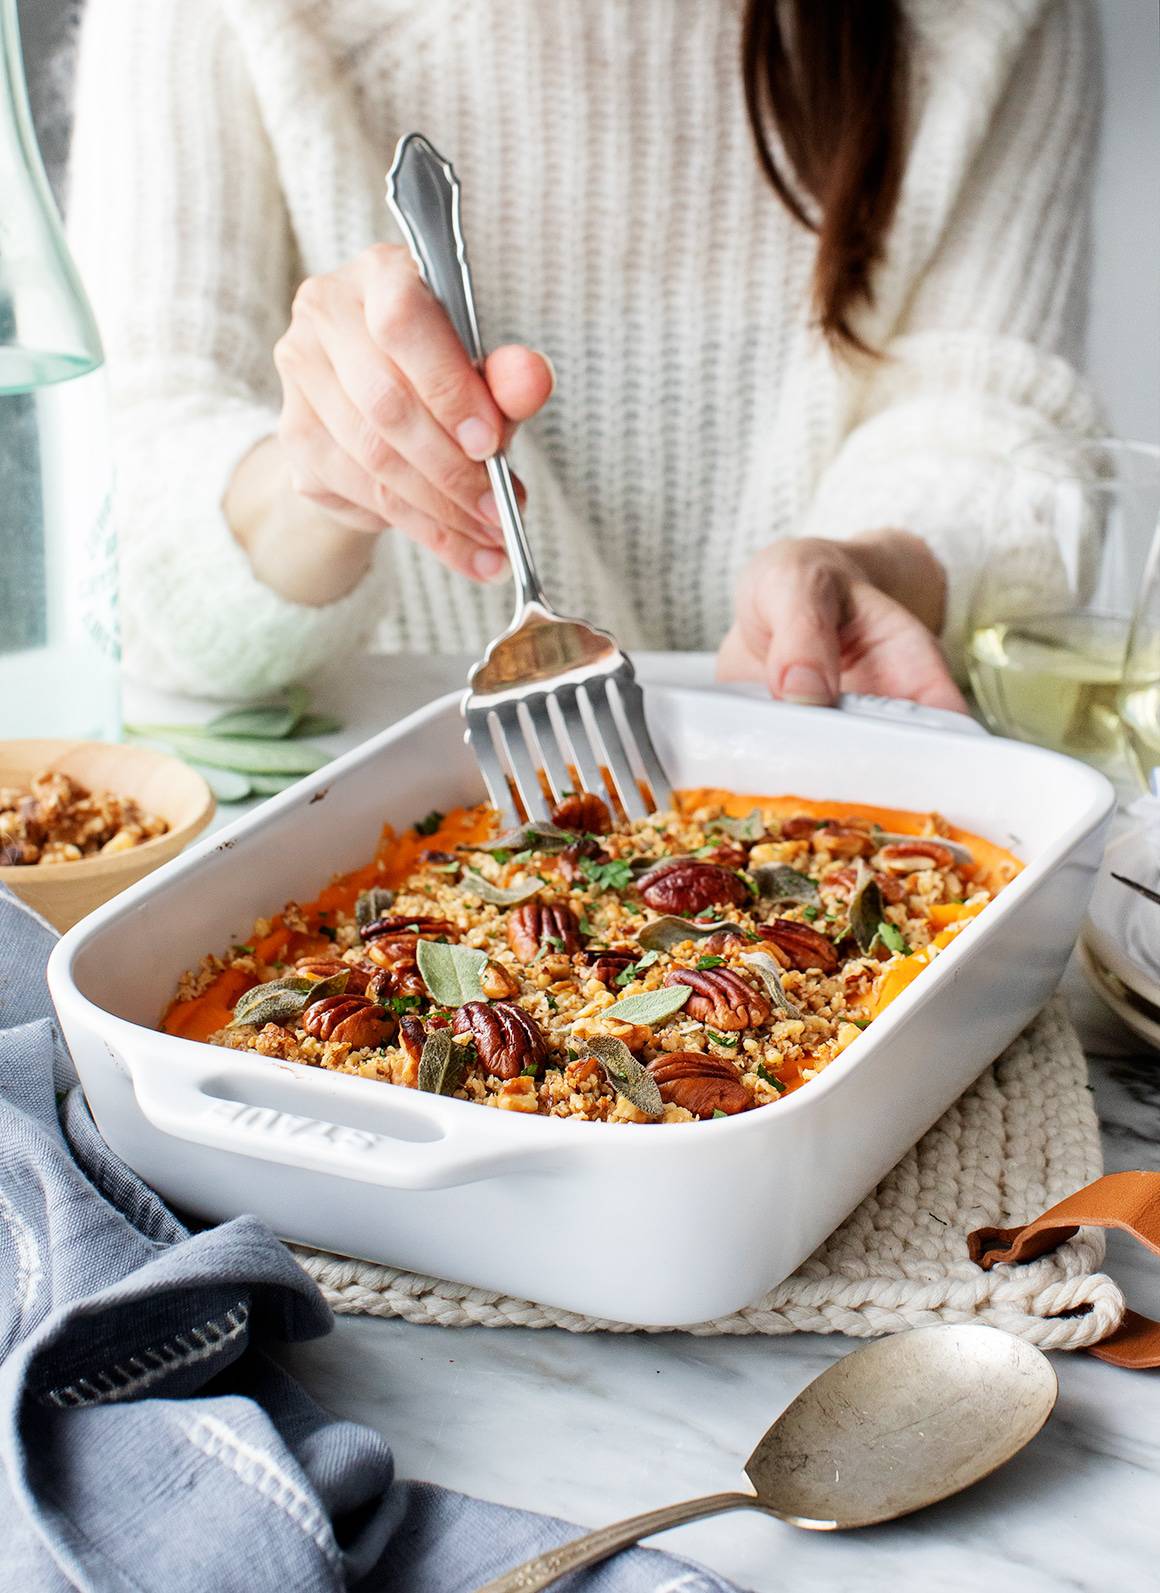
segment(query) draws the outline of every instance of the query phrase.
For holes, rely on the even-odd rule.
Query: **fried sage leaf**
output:
[[[692,992],[691,987],[686,985],[673,985],[635,995],[625,996],[601,1012],[600,1017],[610,1017],[634,1024],[650,1025],[663,1021],[684,1006]]]
[[[762,811],[755,807],[751,812],[743,817],[723,816],[709,821],[705,826],[705,834],[724,834],[737,841],[743,842],[760,840],[766,832],[766,826]]]
[[[416,956],[418,968],[430,994],[440,1006],[458,1007],[472,1001],[486,1002],[487,998],[480,983],[480,975],[488,960],[487,952],[462,945],[421,939],[417,941]]]
[[[585,1041],[583,1055],[594,1057],[601,1065],[610,1084],[616,1092],[649,1117],[661,1118],[664,1108],[659,1088],[654,1078],[622,1041],[610,1036],[596,1036]]]
[[[546,853],[558,852],[575,843],[576,836],[547,821],[536,820],[504,832],[483,842],[473,842],[461,850],[487,852],[528,850]]]
[[[763,864],[749,869],[760,899],[772,902],[797,902],[813,905],[821,904],[817,883],[803,873],[787,865]]]
[[[885,906],[881,890],[872,873],[863,864],[849,903],[848,914],[850,929],[862,953],[869,954],[878,936],[879,926],[885,916]]]
[[[730,921],[720,921],[709,923],[700,923],[675,915],[663,915],[644,925],[637,935],[637,943],[649,950],[665,951],[684,941],[694,941],[705,938],[717,932],[734,932],[743,938],[750,938],[742,926]]]
[[[769,953],[762,951],[755,951],[742,954],[741,960],[753,968],[760,978],[767,994],[776,1008],[790,1018],[801,1018],[805,1015],[786,995],[782,982],[782,970]]]
[[[460,889],[486,903],[500,907],[509,907],[528,901],[544,887],[540,879],[528,879],[506,888],[497,885],[472,870],[465,870],[459,882]]]
[[[972,853],[968,847],[938,834],[924,835],[887,832],[874,825],[871,831],[871,837],[876,847],[881,847],[886,845],[922,841],[929,841],[935,843],[951,853],[956,863],[962,865],[969,865],[974,861]]]
[[[395,891],[382,887],[373,887],[360,893],[357,899],[355,910],[356,921],[360,932],[377,919],[388,914],[395,898]]]
[[[466,1072],[468,1047],[455,1044],[449,1027],[430,1031],[425,1038],[418,1066],[417,1085],[420,1090],[441,1095],[452,1095],[462,1085]]]
[[[253,987],[238,999],[229,1028],[254,1025],[260,1029],[269,1023],[285,1026],[294,1022],[310,1003],[343,992],[350,975],[346,970],[317,982],[303,977],[294,977],[262,983]]]

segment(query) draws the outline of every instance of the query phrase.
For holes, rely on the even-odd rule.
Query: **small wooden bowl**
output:
[[[65,863],[44,865],[0,866],[0,881],[61,931],[69,928],[82,917],[177,854],[209,823],[215,808],[214,798],[204,779],[180,760],[145,746],[98,742],[27,739],[0,743],[0,786],[28,787],[30,780],[42,770],[65,772],[94,794],[105,791],[135,799],[144,811],[167,819],[169,831],[129,850]]]

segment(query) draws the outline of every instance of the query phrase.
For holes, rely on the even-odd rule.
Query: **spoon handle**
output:
[[[560,1547],[546,1552],[486,1584],[477,1593],[537,1593],[565,1575],[592,1565],[653,1534],[701,1518],[743,1508],[764,1508],[753,1494],[726,1492],[688,1500],[643,1513],[599,1529]]]

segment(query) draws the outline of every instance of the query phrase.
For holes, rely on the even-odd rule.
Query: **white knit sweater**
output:
[[[276,425],[279,393],[270,357],[297,283],[396,233],[383,204],[383,175],[400,132],[420,128],[458,167],[485,342],[524,341],[552,355],[559,383],[548,409],[520,433],[513,460],[529,489],[529,528],[550,596],[636,646],[713,648],[728,627],[734,583],[750,554],[777,537],[902,526],[924,536],[950,573],[947,649],[957,658],[974,578],[987,554],[1051,578],[1044,532],[1006,524],[997,508],[1012,446],[1031,435],[1091,429],[1095,411],[1068,363],[1081,333],[1087,186],[1096,120],[1090,0],[910,0],[916,71],[911,152],[874,311],[861,328],[889,357],[856,367],[834,358],[811,328],[807,300],[816,244],[764,186],[751,150],[738,70],[741,0],[89,0],[80,60],[70,208],[70,233],[106,340],[117,418],[123,617],[129,667],[161,684],[225,696],[266,691],[362,647],[475,650],[509,619],[510,587],[477,588],[388,531],[360,588],[329,607],[294,606],[258,583],[222,517],[221,496],[237,460]]]

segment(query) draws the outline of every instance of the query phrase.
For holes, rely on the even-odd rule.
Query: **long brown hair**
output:
[[[759,162],[778,198],[798,221],[818,235],[813,287],[814,306],[820,328],[833,345],[870,352],[852,324],[858,310],[873,303],[873,273],[884,252],[886,234],[896,206],[905,162],[907,49],[899,0],[747,0],[742,46],[744,91]],[[771,129],[780,145],[783,168],[771,148]]]

